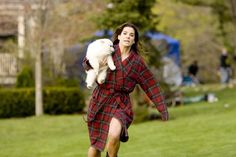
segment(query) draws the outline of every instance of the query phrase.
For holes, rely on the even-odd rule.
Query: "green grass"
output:
[[[37,118],[33,117],[24,119],[17,119],[1,120],[0,123],[0,157],[56,157],[85,156],[86,150],[88,145],[87,130],[86,125],[83,121],[81,116],[44,116]]]
[[[170,122],[162,122],[158,120],[132,125],[129,130],[130,140],[126,143],[121,144],[119,156],[124,157],[232,157],[236,156],[236,105],[236,89],[221,89],[217,87],[204,87],[206,86],[192,89],[184,89],[187,94],[192,95],[198,94],[204,92],[214,91],[220,101],[213,103],[202,102],[189,105],[172,108],[169,109],[170,115]],[[33,117],[18,119],[0,119],[0,157],[86,157],[89,142],[86,124],[81,115],[46,116],[39,117]],[[230,107],[225,107],[226,103]],[[102,155],[105,156],[104,152]]]

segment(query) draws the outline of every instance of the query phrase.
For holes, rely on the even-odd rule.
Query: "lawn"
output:
[[[219,99],[219,101],[215,103],[200,102],[183,106],[175,107],[169,109],[170,115],[170,121],[166,122],[162,122],[158,120],[137,124],[132,124],[129,130],[130,140],[126,143],[122,143],[119,155],[121,157],[232,157],[236,156],[236,116],[236,89],[222,89],[217,86],[202,86],[197,88],[184,88],[186,95],[195,95],[209,91],[214,92]],[[41,117],[15,118],[11,119],[0,119],[0,157],[86,157],[89,142],[86,124],[81,115],[72,115],[50,116],[46,115]],[[104,152],[102,155],[105,156]]]

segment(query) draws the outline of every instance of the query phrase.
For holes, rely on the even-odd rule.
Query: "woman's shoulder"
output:
[[[139,54],[138,53],[134,53],[134,57],[133,57],[135,62],[139,64],[145,64],[144,61],[143,57]]]

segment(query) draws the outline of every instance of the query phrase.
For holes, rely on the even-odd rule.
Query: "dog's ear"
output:
[[[100,40],[100,41],[103,45],[105,42],[104,40]]]

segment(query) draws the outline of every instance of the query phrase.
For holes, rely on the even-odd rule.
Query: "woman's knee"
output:
[[[119,140],[122,128],[121,123],[118,119],[114,118],[113,117],[110,123],[109,132],[108,134],[109,138],[109,139],[114,140],[114,141]]]
[[[110,142],[115,143],[120,140],[120,135],[112,133],[111,132],[108,136]]]
[[[95,156],[96,157],[101,155],[101,152],[97,149],[91,146],[90,145],[88,152],[88,157],[94,157]]]

